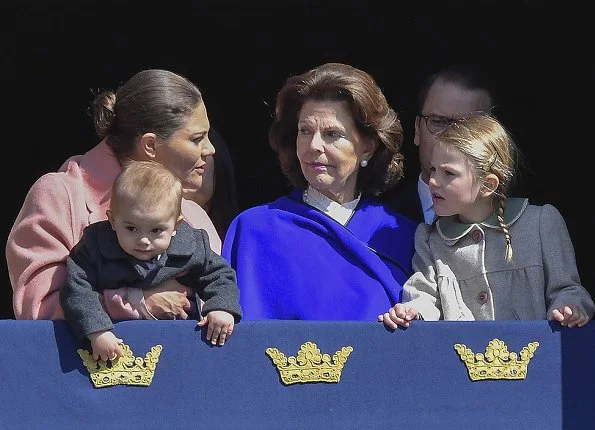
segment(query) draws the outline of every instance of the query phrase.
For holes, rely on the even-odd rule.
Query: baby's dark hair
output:
[[[476,114],[463,119],[457,120],[444,130],[436,135],[437,143],[457,150],[465,155],[474,169],[477,181],[482,186],[487,186],[486,177],[490,174],[497,175],[499,182],[497,188],[493,190],[494,202],[496,206],[496,214],[501,228],[507,240],[506,255],[507,262],[512,260],[512,251],[511,236],[504,220],[504,211],[508,194],[514,179],[519,153],[511,135],[497,119],[487,114]]]

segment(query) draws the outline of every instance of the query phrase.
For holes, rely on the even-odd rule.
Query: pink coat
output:
[[[6,246],[6,256],[9,275],[13,290],[13,306],[16,319],[65,319],[59,301],[59,290],[63,284],[65,273],[65,261],[71,249],[82,236],[83,229],[91,223],[106,219],[106,210],[109,206],[111,186],[121,168],[110,148],[103,141],[79,158],[74,156],[63,171],[45,174],[33,184],[9,234]],[[104,293],[104,306],[113,319],[140,319],[149,316],[145,306],[142,291],[136,288],[121,288],[116,290],[109,290]],[[212,249],[220,255],[221,240],[206,212],[193,201],[183,200],[182,213],[186,221],[195,228],[202,228],[207,231]]]

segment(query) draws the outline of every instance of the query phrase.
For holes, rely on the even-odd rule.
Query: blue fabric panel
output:
[[[358,428],[399,427],[431,429],[476,428],[486,429],[523,428],[539,429],[588,428],[595,420],[595,408],[590,406],[595,379],[595,323],[579,329],[561,329],[558,324],[544,321],[448,322],[417,322],[408,329],[389,332],[381,324],[364,322],[248,321],[238,324],[232,337],[224,347],[212,347],[191,321],[128,321],[116,323],[114,331],[130,345],[135,355],[143,357],[152,345],[161,344],[163,348],[151,387],[122,386],[94,389],[76,350],[79,346],[65,322],[0,320],[3,343],[0,354],[0,429],[90,428],[113,429],[123,428],[168,429],[207,428],[211,429]],[[264,352],[269,347],[276,347],[287,356],[296,356],[302,343],[315,342],[323,353],[333,354],[344,346],[353,346],[338,384],[323,383],[283,385],[271,360]],[[540,342],[525,380],[472,382],[453,345],[462,342],[476,352],[484,352],[488,342],[495,338],[503,340],[511,352],[518,352],[530,342]]]

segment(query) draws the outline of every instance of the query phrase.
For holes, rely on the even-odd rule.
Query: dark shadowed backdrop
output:
[[[303,1],[182,1],[158,2],[9,0],[0,6],[1,68],[3,103],[2,132],[5,166],[2,172],[5,194],[1,226],[3,245],[30,185],[43,173],[54,171],[72,154],[86,152],[98,142],[87,109],[94,89],[114,89],[138,71],[147,68],[166,68],[184,75],[201,87],[211,122],[226,140],[236,165],[240,202],[242,209],[274,199],[288,190],[266,138],[276,95],[285,78],[327,61],[346,62],[372,73],[401,118],[406,131],[405,153],[410,176],[418,173],[417,161],[412,139],[417,90],[426,75],[449,62],[478,62],[491,71],[500,97],[499,115],[515,137],[526,159],[526,170],[515,192],[538,204],[553,203],[565,217],[575,246],[582,282],[594,294],[595,275],[590,267],[593,215],[589,210],[590,180],[593,110],[591,106],[595,68],[592,52],[593,26],[571,3],[545,7],[547,2],[458,1],[448,2]],[[0,317],[12,318],[11,291],[4,257],[0,265]]]

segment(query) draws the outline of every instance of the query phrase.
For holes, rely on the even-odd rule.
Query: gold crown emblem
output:
[[[122,346],[124,353],[122,357],[117,358],[109,363],[100,359],[96,361],[88,351],[83,349],[78,349],[77,351],[89,373],[94,386],[97,388],[119,385],[148,386],[151,384],[159,357],[162,350],[162,345],[152,346],[151,351],[147,352],[144,361],[142,357],[135,358],[129,346],[123,343]]]
[[[333,355],[332,360],[329,354],[322,354],[315,343],[311,342],[306,342],[301,347],[296,357],[292,356],[288,358],[276,348],[266,348],[266,354],[270,357],[277,368],[281,378],[282,382],[286,385],[297,383],[308,383],[319,382],[338,383],[340,379],[342,369],[353,349],[351,346],[343,347]]]
[[[498,339],[493,339],[489,343],[485,351],[485,355],[481,353],[474,354],[472,350],[463,344],[455,344],[454,347],[461,359],[467,367],[470,379],[474,381],[491,379],[498,380],[502,379],[515,380],[526,378],[528,365],[536,350],[539,345],[539,342],[531,342],[520,351],[520,360],[515,352],[509,352],[505,343]]]

